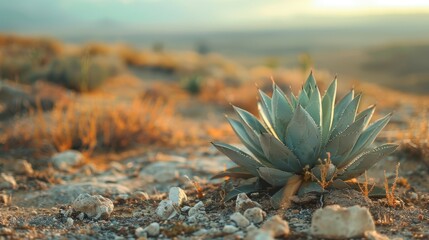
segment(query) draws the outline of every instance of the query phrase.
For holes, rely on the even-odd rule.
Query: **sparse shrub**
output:
[[[388,181],[385,170],[384,173],[384,185],[386,196],[387,205],[393,207],[397,207],[399,203],[396,198],[395,195],[399,173],[399,169],[400,163],[398,163],[396,167],[395,176],[393,183],[392,184],[390,188],[389,185]]]
[[[44,73],[40,73],[49,81],[77,91],[88,91],[93,90],[100,86],[108,79],[120,73],[123,69],[122,63],[116,58],[95,57],[87,56],[85,57],[71,56],[61,58],[57,58],[50,63]]]
[[[310,70],[313,66],[314,65],[313,60],[310,54],[308,53],[303,53],[299,55],[298,59],[299,65],[302,71],[306,73]]]
[[[13,36],[8,36],[0,35],[0,76],[6,79],[27,81],[29,76],[35,71],[38,71],[42,68],[54,58],[60,55],[62,51],[62,46],[56,41],[48,39],[28,38]]]
[[[359,190],[360,185],[352,180],[362,174],[385,156],[391,153],[398,147],[394,144],[386,144],[376,147],[373,143],[378,134],[390,120],[391,114],[384,117],[369,125],[370,120],[375,110],[374,105],[357,114],[361,96],[354,96],[353,89],[335,105],[337,81],[333,81],[322,97],[311,73],[298,96],[292,93],[285,95],[274,82],[272,98],[261,90],[258,108],[262,123],[250,113],[237,107],[233,107],[239,116],[238,120],[228,118],[233,130],[244,145],[252,154],[251,155],[233,146],[219,142],[213,143],[216,148],[227,156],[238,165],[219,174],[215,177],[224,177],[254,179],[256,180],[245,185],[238,186],[227,194],[226,200],[231,199],[241,192],[248,193],[269,190],[276,191],[270,200],[274,208],[287,207],[292,196],[296,194],[300,195],[310,192],[322,193],[328,188],[353,188]]]
[[[28,148],[45,149],[51,147],[58,151],[74,149],[90,154],[95,151],[115,151],[131,147],[137,144],[156,144],[169,145],[174,139],[169,123],[174,112],[174,104],[158,99],[137,99],[130,104],[124,104],[109,106],[100,106],[76,104],[64,104],[58,103],[50,113],[45,114],[37,108],[29,114],[28,118],[17,121],[6,130],[0,137],[0,146],[5,150],[20,148]]]
[[[203,83],[204,85],[204,79],[199,76],[191,76],[193,77],[186,78],[182,80],[181,84],[184,89],[192,95],[197,95],[201,92],[202,88]]]
[[[84,46],[83,47],[81,51],[81,55],[96,56],[107,56],[112,53],[111,52],[110,48],[107,45],[99,43],[90,43]]]
[[[415,118],[410,124],[406,130],[402,130],[398,132],[396,138],[400,140],[400,149],[408,155],[416,158],[421,159],[429,166],[429,117],[428,119],[429,113],[423,112],[420,118]]]

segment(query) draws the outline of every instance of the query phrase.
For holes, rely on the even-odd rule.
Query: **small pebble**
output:
[[[154,237],[158,236],[160,231],[160,228],[159,223],[155,222],[153,223],[152,223],[147,227],[146,227],[145,231],[147,232],[149,236]]]
[[[225,225],[223,229],[223,232],[226,233],[231,234],[238,231],[239,229],[236,227],[232,225]]]
[[[69,217],[68,219],[67,217],[66,225],[68,228],[72,227],[74,223],[74,220],[73,219]]]
[[[262,209],[258,207],[254,207],[254,208],[247,209],[244,213],[244,217],[245,217],[251,222],[257,224],[257,223],[261,223],[264,219],[266,215],[266,214]]]
[[[230,219],[234,222],[235,222],[238,227],[242,228],[246,228],[250,224],[249,220],[245,217],[239,212],[236,212],[230,216]]]

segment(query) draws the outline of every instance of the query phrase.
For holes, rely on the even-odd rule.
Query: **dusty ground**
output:
[[[154,222],[159,222],[162,231],[158,238],[199,239],[235,239],[245,237],[248,231],[244,229],[232,234],[222,232],[224,226],[231,223],[229,217],[234,211],[235,201],[223,202],[223,197],[225,193],[223,180],[209,180],[212,175],[232,165],[226,157],[219,154],[209,143],[210,139],[207,136],[191,146],[170,147],[148,146],[116,153],[102,154],[97,153],[90,157],[85,162],[62,171],[52,167],[49,157],[37,159],[38,157],[21,155],[32,164],[35,171],[31,173],[23,173],[20,168],[16,168],[19,159],[10,152],[3,152],[0,161],[1,172],[9,173],[16,179],[17,188],[1,190],[0,207],[0,239],[60,239],[64,238],[77,239],[136,239],[136,229],[143,228]],[[395,192],[398,203],[398,207],[391,207],[386,204],[384,199],[365,199],[360,192],[352,191],[337,191],[327,193],[323,196],[308,196],[296,200],[288,210],[275,210],[270,206],[268,193],[251,194],[251,198],[261,204],[268,216],[279,215],[289,222],[291,233],[287,239],[314,239],[309,234],[312,213],[318,208],[332,204],[347,206],[358,204],[369,207],[377,227],[377,231],[392,238],[415,239],[429,239],[429,167],[421,160],[400,151],[373,167],[368,174],[378,184],[383,185],[383,172],[386,171],[390,182],[394,180],[394,173],[397,162],[401,163],[398,186]],[[161,200],[166,198],[169,188],[176,186],[184,188],[190,200],[184,205],[192,207],[201,200],[204,204],[207,219],[203,221],[194,221],[187,216],[186,211],[182,209],[179,215],[169,220],[162,220],[155,214],[155,210]],[[182,128],[204,129],[207,125],[201,123],[210,121],[209,125],[220,126],[224,109],[215,104],[201,103],[194,99],[188,99],[186,103],[181,102],[179,107],[182,114],[181,122],[176,124]],[[74,199],[80,194],[85,193],[100,194],[114,201],[114,210],[108,219],[92,220],[88,218],[80,219],[77,215],[65,216]],[[79,100],[82,104],[100,98],[116,101],[118,99],[131,99],[142,92],[137,90],[143,88],[145,84],[130,81],[132,86],[121,89],[115,84],[105,86],[96,94],[82,96]],[[403,123],[410,105],[394,105],[398,109],[394,123],[399,126]],[[135,192],[146,192],[150,199],[137,198]],[[222,132],[219,138],[231,140],[231,136]],[[202,189],[197,191],[194,182],[198,183]],[[73,219],[73,223],[68,222],[68,218]],[[393,105],[381,103],[387,106]]]

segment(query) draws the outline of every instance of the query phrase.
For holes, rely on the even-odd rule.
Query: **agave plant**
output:
[[[225,143],[213,142],[214,146],[232,160],[237,165],[213,177],[216,178],[226,177],[248,179],[250,184],[238,186],[227,194],[226,201],[243,192],[248,193],[274,189],[275,193],[271,198],[272,205],[277,208],[289,203],[290,197],[296,194],[300,195],[310,192],[324,192],[331,188],[356,188],[360,186],[353,179],[361,175],[385,156],[391,153],[398,147],[394,144],[388,144],[377,146],[373,144],[376,137],[389,121],[391,114],[369,124],[375,109],[374,105],[358,113],[361,95],[355,96],[353,89],[336,104],[337,79],[333,81],[322,97],[312,73],[311,73],[297,97],[292,93],[286,95],[274,82],[272,98],[259,89],[260,99],[258,106],[261,121],[247,111],[234,106],[239,120],[227,118],[236,134],[248,151],[246,152]]]

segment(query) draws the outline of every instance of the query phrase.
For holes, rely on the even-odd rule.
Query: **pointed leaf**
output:
[[[284,186],[290,177],[295,176],[293,175],[295,174],[286,172],[273,168],[263,167],[259,167],[258,170],[259,176],[264,180],[270,184],[275,187]]]
[[[389,114],[384,117],[371,124],[368,128],[364,130],[358,139],[350,154],[351,159],[352,158],[360,153],[360,152],[364,150],[372,144],[379,133],[387,124],[391,118],[392,114]]]
[[[286,133],[286,130],[289,123],[292,118],[294,109],[282,91],[275,85],[273,92],[272,105],[272,110],[274,123],[274,127],[278,137],[281,141],[284,141]]]
[[[333,127],[333,130],[331,134],[331,138],[339,133],[343,131],[355,121],[356,113],[360,102],[361,96],[362,95],[359,95],[355,98],[354,98],[346,108],[340,118],[337,122]]]
[[[335,107],[334,109],[335,103],[337,84],[337,79],[335,79],[330,85],[327,90],[322,100],[322,145],[325,145],[329,139],[329,136],[331,129],[334,113]]]
[[[333,122],[332,125],[335,126],[339,119],[341,115],[342,115],[346,108],[353,99],[354,97],[354,90],[351,90],[350,92],[341,99],[335,107],[334,114]]]
[[[261,187],[256,183],[252,184],[239,186],[227,193],[224,199],[225,202],[230,200],[234,198],[239,194],[241,193],[245,193],[247,194],[257,192],[261,190]]]
[[[305,90],[306,89],[302,89],[298,97],[298,104],[305,108],[307,105],[309,101],[309,99],[308,95]]]
[[[316,89],[317,85],[314,77],[313,72],[310,72],[310,73],[303,87],[308,95],[309,99],[312,94],[312,92]]]
[[[246,179],[254,177],[255,176],[247,172],[244,168],[240,167],[233,167],[231,168],[226,170],[215,175],[211,177],[211,179],[215,179],[227,177],[237,178],[241,178]]]
[[[321,116],[322,112],[321,97],[319,90],[316,86],[310,97],[309,102],[306,108],[305,108],[315,122],[317,126],[321,126]]]
[[[263,165],[252,157],[246,153],[237,148],[230,145],[218,142],[214,143],[212,143],[217,149],[223,153],[235,163],[239,166],[244,168],[247,171],[255,176],[258,176],[257,168],[262,167]]]
[[[266,132],[266,130],[263,126],[258,120],[257,118],[247,111],[243,109],[233,106],[235,111],[236,111],[242,121],[251,129],[255,132],[258,133]]]
[[[363,130],[366,118],[361,118],[349,126],[347,129],[333,137],[333,139],[328,142],[324,151],[322,155],[327,152],[331,152],[331,161],[335,166],[339,166],[352,149],[360,135]]]
[[[294,108],[298,105],[298,100],[294,94],[293,93],[291,89],[290,91],[289,98],[291,103]]]
[[[353,178],[358,177],[384,157],[395,151],[398,145],[394,144],[386,144],[366,152],[357,158],[349,165],[345,168],[345,172],[337,177],[340,179],[347,180]]]
[[[274,124],[273,119],[272,121],[273,116],[269,115],[268,110],[264,107],[263,103],[258,102],[257,107],[258,105],[258,108],[259,114],[266,129],[268,129],[269,132],[274,135],[277,136],[277,134],[274,128]],[[270,108],[271,110],[271,107]]]
[[[299,161],[299,160],[290,149],[277,139],[273,136],[267,133],[265,133],[260,135],[260,141],[263,152],[264,151],[265,155],[276,168],[289,172],[301,173],[303,171],[303,167]]]
[[[297,194],[298,196],[302,196],[308,193],[322,193],[326,191],[316,182],[304,182],[299,189],[298,193]]]
[[[361,112],[356,116],[356,120],[357,120],[363,117],[367,116],[364,126],[364,128],[366,128],[372,117],[374,113],[375,109],[375,105],[373,105],[369,107],[368,108]]]
[[[243,144],[257,159],[266,164],[269,162],[266,158],[262,149],[260,145],[258,136],[252,131],[250,130],[246,131],[245,127],[242,123],[238,121],[233,119],[227,118],[230,124],[237,136]],[[248,135],[251,134],[251,136]]]
[[[317,126],[314,121],[308,113],[300,105],[299,104],[287,129],[286,144],[298,158],[303,166],[309,165],[310,168],[314,166],[317,162],[317,156],[319,155],[321,140],[321,135],[320,130]]]

